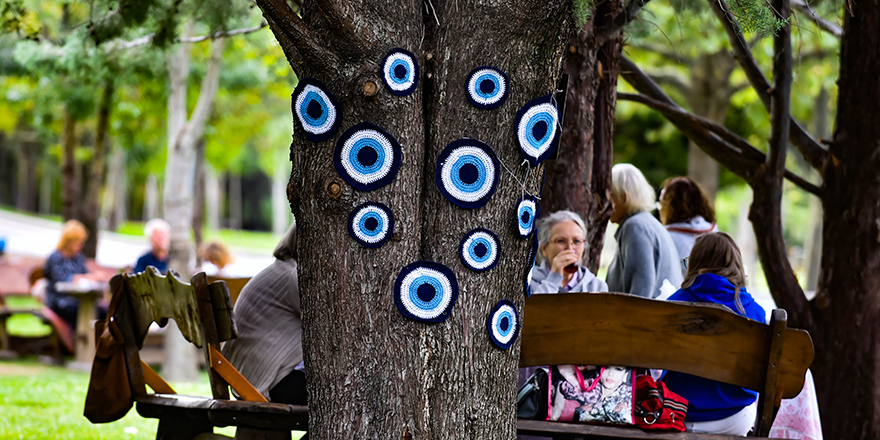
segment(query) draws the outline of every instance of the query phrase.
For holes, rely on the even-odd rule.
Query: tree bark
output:
[[[85,200],[80,212],[80,217],[89,234],[83,247],[83,253],[87,258],[96,258],[99,229],[97,224],[100,212],[100,197],[105,175],[107,151],[107,136],[113,96],[115,90],[112,80],[107,80],[102,90],[102,96],[99,102],[95,143],[89,171],[89,178],[87,183]]]
[[[104,193],[101,204],[101,212],[99,224],[101,228],[113,231],[117,230],[119,224],[126,220],[125,215],[127,179],[125,173],[125,152],[120,146],[114,146],[111,151],[106,184]]]
[[[483,439],[511,439],[516,436],[514,402],[519,345],[501,351],[491,343],[486,328],[487,313],[500,300],[507,297],[522,311],[523,299],[522,277],[529,243],[515,232],[515,206],[523,192],[538,193],[543,169],[527,169],[515,140],[513,124],[517,111],[528,101],[554,91],[562,66],[562,55],[572,29],[569,1],[416,1],[389,9],[379,2],[363,1],[357,7],[329,1],[304,5],[301,21],[281,0],[259,0],[259,4],[299,78],[313,77],[323,82],[342,105],[340,132],[364,120],[377,124],[399,141],[403,150],[400,168],[392,184],[368,193],[354,190],[334,171],[332,153],[337,137],[315,145],[296,129],[291,147],[293,167],[289,193],[298,227],[299,278],[303,309],[305,360],[310,402],[310,436],[316,439],[382,438]],[[479,210],[464,210],[446,200],[436,188],[435,171],[439,154],[449,142],[463,137],[479,139],[493,148],[503,166],[495,195]],[[394,306],[393,285],[403,266],[419,260],[435,261],[452,269],[461,289],[448,321],[425,325],[405,318]],[[348,237],[346,222],[351,209],[368,200],[380,201],[394,210],[394,236],[378,250],[364,248]],[[508,73],[512,90],[506,105],[491,111],[474,108],[465,97],[465,77],[475,68],[489,64]],[[395,46],[414,52],[421,67],[421,81],[415,93],[403,98],[385,91],[379,71],[383,57]],[[486,227],[498,234],[503,249],[497,267],[484,273],[469,272],[460,262],[457,249],[464,233],[476,227]],[[367,80],[381,86],[376,94],[363,94]],[[328,53],[315,55],[315,46]]]
[[[80,186],[77,178],[75,153],[76,147],[76,134],[75,132],[76,122],[73,116],[67,107],[63,110],[62,155],[62,164],[61,168],[62,180],[61,184],[62,190],[62,217],[64,221],[76,218],[79,199],[79,190]]]
[[[205,153],[206,143],[203,136],[196,145],[196,152],[194,184],[194,206],[192,220],[192,226],[195,243],[195,248],[198,249],[203,241],[203,230],[205,219],[205,166]],[[201,256],[196,254],[196,267],[201,266],[202,262]]]
[[[36,152],[38,145],[35,133],[26,133],[27,139],[23,139],[19,141],[18,161],[18,180],[16,202],[16,209],[29,212],[36,212],[37,203],[36,190]]]

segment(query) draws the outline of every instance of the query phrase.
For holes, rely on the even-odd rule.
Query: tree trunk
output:
[[[79,199],[79,190],[80,186],[77,178],[75,153],[76,145],[76,135],[75,131],[76,121],[66,106],[63,113],[62,154],[62,165],[61,169],[62,179],[61,185],[62,189],[62,217],[64,221],[76,218]]]
[[[207,229],[212,230],[216,230],[220,228],[221,222],[221,214],[224,201],[222,186],[217,172],[210,164],[206,163],[205,176],[206,219],[207,225]]]
[[[494,346],[486,329],[487,314],[500,299],[509,299],[522,311],[523,275],[530,240],[521,240],[515,230],[515,206],[523,192],[538,193],[544,169],[525,166],[514,136],[514,117],[526,102],[553,92],[562,68],[562,54],[572,30],[569,1],[470,2],[454,1],[411,2],[392,9],[368,0],[357,8],[324,1],[321,11],[309,3],[303,7],[303,24],[278,10],[291,12],[284,2],[259,1],[299,78],[314,77],[323,82],[342,106],[340,133],[364,120],[377,124],[400,142],[403,160],[395,178],[389,185],[368,193],[352,189],[333,168],[333,147],[340,134],[316,145],[296,129],[291,147],[293,168],[289,193],[298,227],[299,277],[303,313],[305,358],[310,402],[310,436],[316,439],[384,438],[481,439],[513,439],[516,427],[514,401],[519,353],[518,341],[507,351]],[[438,155],[450,142],[465,137],[479,139],[492,147],[502,165],[497,190],[485,206],[476,210],[461,209],[444,198],[434,184]],[[460,291],[449,319],[428,325],[407,319],[394,307],[394,282],[403,267],[421,259],[443,264],[454,272]],[[370,199],[390,206],[396,219],[392,238],[379,249],[367,249],[350,238],[345,224],[352,209]],[[465,77],[475,68],[488,65],[503,70],[510,77],[511,93],[505,105],[495,110],[476,109],[465,98]],[[384,89],[379,70],[384,56],[395,46],[414,52],[422,70],[416,93],[401,98]],[[468,272],[457,255],[462,235],[476,227],[490,228],[499,236],[502,250],[497,267],[482,273]],[[303,46],[299,61],[290,46],[305,41],[282,30],[298,26],[312,28],[299,35],[306,40],[334,35],[324,43]],[[314,58],[307,50],[321,48]]]
[[[45,162],[42,165],[42,171],[40,177],[39,213],[42,215],[49,215],[51,212],[53,188],[53,177],[54,173],[49,170],[50,165]]]
[[[104,85],[98,111],[95,145],[91,161],[85,202],[81,210],[80,217],[89,234],[83,248],[84,255],[89,258],[96,258],[98,235],[98,219],[100,212],[100,197],[103,186],[106,166],[107,135],[114,91],[114,86],[112,80],[108,80]]]
[[[880,54],[877,50],[880,45],[880,3],[860,0],[849,5],[845,12],[844,35],[842,39],[836,130],[830,149],[832,156],[825,169],[824,220],[822,270],[815,304],[818,318],[812,334],[820,350],[813,368],[823,421],[825,439],[880,439],[880,341],[880,252],[880,157],[880,74]]]
[[[228,229],[241,230],[243,222],[242,201],[242,189],[241,176],[238,174],[228,174],[226,179],[228,183],[228,201],[229,210]]]
[[[290,163],[288,158],[289,150],[282,150],[278,158],[275,163],[275,169],[273,170],[271,195],[272,205],[272,230],[274,234],[279,235],[283,234],[291,224],[291,211],[289,202],[286,195],[290,172]]]
[[[203,230],[205,215],[205,152],[206,144],[203,136],[197,144],[196,148],[195,173],[194,180],[195,184],[194,191],[194,207],[192,221],[192,226],[195,243],[195,248],[198,249],[203,241]],[[196,267],[201,266],[202,262],[201,256],[196,254]]]
[[[142,220],[146,222],[152,219],[160,216],[159,191],[158,179],[154,173],[149,173],[145,186],[144,207]]]
[[[16,209],[28,212],[36,212],[36,159],[37,141],[31,139],[36,137],[36,133],[25,133],[29,139],[24,139],[19,142],[18,164],[18,181],[16,203]]]
[[[101,228],[113,231],[117,230],[120,223],[126,220],[125,215],[125,197],[127,185],[127,181],[125,173],[125,152],[119,145],[112,148],[110,156],[107,178],[105,189],[101,204],[101,212],[99,224]]]

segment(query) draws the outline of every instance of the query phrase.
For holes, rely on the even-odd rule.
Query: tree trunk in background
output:
[[[806,291],[815,293],[818,285],[818,280],[821,267],[823,218],[822,201],[817,197],[809,197],[809,226],[807,233],[805,248],[805,263],[807,270]],[[830,96],[826,88],[822,87],[819,94],[816,98],[814,109],[814,123],[813,134],[820,139],[827,139],[829,133],[828,120]],[[799,162],[805,165],[806,161],[802,155],[798,154]],[[811,174],[817,174],[814,170]]]
[[[833,158],[825,166],[823,254],[817,297],[813,302],[817,319],[812,334],[824,351],[814,362],[813,369],[823,420],[824,437],[830,439],[880,439],[880,301],[880,172],[880,52],[880,44],[880,2],[859,1],[848,4],[841,47],[836,129],[830,149]]]
[[[243,220],[242,203],[242,191],[241,176],[237,174],[227,174],[227,180],[228,184],[229,210],[228,229],[240,230],[242,227]]]
[[[203,241],[203,229],[205,214],[205,152],[206,144],[203,136],[197,144],[196,149],[195,171],[194,182],[194,207],[192,221],[192,226],[194,234],[195,248],[198,249]],[[200,267],[202,263],[202,257],[196,253],[196,267]]]
[[[600,48],[595,45],[594,30],[610,21],[613,13],[620,9],[621,1],[603,2],[594,15],[577,35],[571,38],[565,58],[565,72],[570,76],[558,160],[546,162],[546,179],[542,193],[541,208],[542,215],[565,209],[575,212],[583,218],[587,227],[587,247],[583,263],[595,273],[599,266],[605,231],[610,214],[611,167],[613,156],[613,133],[618,63],[621,47],[620,38],[613,38]]]
[[[99,229],[98,230],[98,219],[100,212],[100,206],[99,202],[103,186],[106,166],[108,126],[113,102],[114,86],[113,81],[109,80],[104,84],[98,110],[96,136],[93,155],[90,163],[89,178],[87,184],[87,191],[84,203],[81,207],[80,217],[89,234],[83,247],[83,253],[87,258],[96,258]]]
[[[222,187],[217,172],[210,164],[206,163],[205,176],[206,217],[207,227],[208,230],[218,230],[221,226],[221,214],[224,201]]]
[[[53,179],[54,173],[49,170],[50,166],[47,162],[42,163],[42,171],[40,177],[39,213],[42,215],[49,215],[51,211],[53,188]]]
[[[289,57],[298,77],[317,77],[340,102],[341,129],[329,140],[315,145],[296,129],[291,148],[293,167],[289,193],[298,228],[299,278],[303,315],[303,339],[309,398],[309,431],[314,439],[515,439],[515,402],[519,341],[506,351],[495,347],[486,330],[487,315],[500,299],[509,299],[521,311],[524,302],[523,277],[530,241],[518,238],[514,208],[524,190],[535,195],[540,189],[543,166],[530,170],[525,165],[514,135],[515,114],[526,102],[553,92],[562,70],[562,57],[572,31],[570,2],[555,0],[504,2],[430,1],[411,1],[391,9],[378,1],[364,1],[354,8],[343,2],[325,2],[321,12],[308,2],[302,7],[306,38],[329,38],[316,46],[320,52],[300,63]],[[333,147],[344,130],[364,120],[377,124],[400,142],[403,161],[391,184],[369,193],[353,190],[333,168]],[[476,210],[461,209],[442,196],[434,182],[438,156],[449,143],[463,137],[479,139],[492,147],[502,166],[496,192],[486,205]],[[406,319],[394,305],[394,282],[403,267],[421,259],[449,266],[458,281],[459,295],[448,320],[430,325]],[[393,237],[379,249],[368,249],[351,240],[345,224],[352,209],[370,199],[391,207],[395,218]],[[489,111],[473,107],[465,98],[465,78],[474,68],[488,65],[501,69],[509,75],[512,93],[503,107]],[[399,46],[414,53],[422,70],[416,93],[403,97],[393,95],[383,86],[378,67],[389,50]],[[497,232],[503,250],[496,267],[482,274],[466,270],[457,253],[463,234],[478,226]],[[279,2],[258,0],[287,54],[293,53],[291,38],[276,26],[291,18],[276,14]],[[368,80],[380,87],[374,95],[369,92]],[[325,19],[329,12],[342,22]]]
[[[146,222],[153,218],[161,216],[160,212],[158,179],[154,173],[150,173],[145,184],[145,191],[143,215],[142,221]]]
[[[101,211],[99,225],[101,228],[113,231],[117,230],[120,223],[126,220],[125,198],[127,186],[127,181],[125,173],[125,152],[120,146],[114,146],[111,151],[108,169],[107,180],[101,204]]]
[[[290,173],[289,151],[285,149],[280,151],[275,162],[275,167],[272,177],[272,190],[271,194],[272,206],[272,229],[274,234],[279,235],[283,234],[291,224],[291,208],[286,196]]]
[[[77,179],[75,151],[76,147],[76,135],[75,130],[76,122],[69,110],[65,107],[63,111],[63,129],[61,142],[62,144],[62,164],[61,169],[62,179],[61,183],[62,193],[61,197],[62,201],[62,217],[64,221],[77,218],[76,217],[79,200],[79,183]]]
[[[36,137],[36,133],[29,132],[23,134],[29,139],[23,139],[19,141],[18,163],[18,180],[16,202],[16,209],[32,213],[37,211],[36,176],[36,155],[38,142],[30,139]]]

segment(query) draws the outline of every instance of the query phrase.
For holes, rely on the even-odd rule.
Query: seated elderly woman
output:
[[[530,286],[532,293],[589,292],[608,291],[607,285],[596,277],[590,270],[581,264],[586,245],[586,231],[584,222],[578,214],[562,209],[538,220],[537,227],[539,242],[539,265],[533,268]]]
[[[610,291],[628,293],[650,298],[658,297],[665,282],[670,283],[673,290],[680,287],[682,280],[681,262],[674,244],[669,234],[660,222],[649,213],[656,205],[655,192],[640,171],[631,164],[617,164],[612,169],[612,210],[610,221],[620,224],[615,236],[618,246],[618,251],[610,265],[606,281]]]

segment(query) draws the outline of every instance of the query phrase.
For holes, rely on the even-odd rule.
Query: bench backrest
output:
[[[803,388],[805,375],[814,355],[811,338],[806,331],[786,328],[787,317],[783,309],[772,311],[770,324],[759,323],[740,316],[719,305],[658,301],[630,295],[611,293],[574,293],[572,294],[534,295],[526,299],[523,315],[522,344],[520,366],[572,364],[615,365],[672,370],[743,387],[760,392],[758,434],[770,428],[774,407],[778,407],[781,398],[794,398]],[[772,405],[765,405],[765,396],[770,396]]]
[[[235,303],[243,288],[251,278],[249,277],[238,277],[234,278],[214,276],[208,276],[208,282],[213,283],[216,281],[223,281],[227,285],[232,303],[233,304]]]

